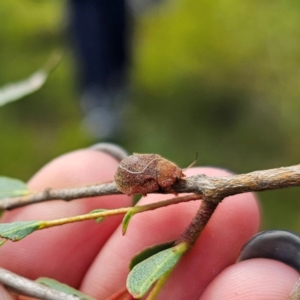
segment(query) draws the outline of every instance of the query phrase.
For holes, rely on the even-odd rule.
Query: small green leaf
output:
[[[122,235],[125,235],[130,221],[133,216],[135,213],[134,208],[133,210],[129,210],[125,215],[123,218],[122,223]]]
[[[134,256],[131,261],[129,267],[130,270],[132,270],[134,266],[148,258],[155,254],[164,250],[172,247],[175,241],[172,241],[164,243],[155,245],[151,247],[149,247],[143,250]]]
[[[15,101],[24,97],[40,89],[46,81],[48,77],[51,72],[57,65],[61,59],[62,55],[60,53],[54,52],[50,57],[44,67],[31,75],[27,79],[17,82],[8,84],[0,88],[0,106],[6,105],[8,103]]]
[[[36,230],[38,230],[41,224],[41,221],[20,221],[22,222],[4,223],[0,224],[0,237],[14,241],[18,241],[22,239],[28,235]]]
[[[157,280],[163,275],[174,267],[181,257],[186,250],[185,246],[180,244],[176,246],[162,251],[152,256],[138,264],[132,269],[128,276],[127,281],[127,285],[128,291],[132,294],[134,298],[140,298],[146,293],[153,283]]]
[[[36,280],[36,282],[37,282],[47,286],[58,291],[64,292],[64,293],[72,295],[79,297],[80,300],[96,300],[96,299],[86,295],[79,291],[65,284],[50,278],[42,277],[41,277]]]
[[[107,211],[104,209],[98,209],[91,211],[90,214],[102,212]],[[94,220],[98,223],[100,223],[102,220],[103,222],[104,217],[100,217]]]
[[[17,179],[7,178],[9,177],[0,176],[0,199],[11,197],[13,197],[22,196],[30,193],[30,191],[25,183]]]

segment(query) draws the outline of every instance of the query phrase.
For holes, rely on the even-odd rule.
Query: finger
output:
[[[225,300],[230,299],[242,300],[246,299],[267,300],[277,300],[288,299],[289,296],[299,276],[298,272],[290,267],[278,261],[267,259],[250,259],[252,260],[243,261],[227,268],[212,281],[203,294],[200,299],[203,300],[214,300],[221,299]]]
[[[161,294],[158,299],[197,299],[213,278],[225,268],[236,260],[238,254],[245,241],[257,231],[259,220],[259,210],[253,194],[248,193],[227,198],[221,203],[191,251],[186,255],[174,270]],[[120,228],[114,233],[96,259],[84,279],[81,289],[100,299],[104,299],[124,286],[128,272],[128,265],[132,257],[144,248],[156,244],[176,239],[191,221],[199,207],[200,201],[187,202],[136,215],[131,221],[126,236],[122,237]],[[188,169],[188,175],[204,173],[211,176],[229,175],[225,171],[209,168]],[[141,200],[139,204],[143,204],[173,197],[172,195],[149,195]]]
[[[99,224],[93,221],[89,221],[52,228],[36,232],[17,243],[7,242],[0,250],[0,262],[1,266],[28,278],[34,279],[40,276],[50,277],[74,286],[78,286],[85,272],[104,243],[120,222],[120,217],[112,217]],[[30,181],[29,185],[32,190],[40,191],[47,187],[64,188],[111,181],[118,164],[117,160],[105,153],[89,149],[72,152],[60,157],[51,162],[38,172]],[[6,213],[1,221],[6,222],[30,220],[47,220],[77,215],[87,213],[94,209],[100,208],[104,209],[130,205],[131,199],[124,195],[88,198],[66,202],[58,200],[28,206]]]
[[[293,281],[291,280],[286,282],[286,279],[290,277],[282,272],[276,273],[275,269],[275,277],[272,273],[268,267],[264,268],[262,262],[252,259],[263,258],[268,259],[267,262],[271,262],[270,259],[278,261],[294,268],[298,273],[300,269],[299,260],[299,253],[300,239],[299,235],[288,231],[280,230],[267,230],[254,235],[243,247],[238,257],[238,261],[250,260],[252,264],[245,266],[250,266],[250,270],[246,269],[246,273],[243,275],[245,265],[241,265],[242,269],[238,268],[234,270],[242,270],[238,274],[238,287],[232,285],[226,290],[230,299],[230,293],[236,293],[242,297],[247,296],[253,297],[253,293],[257,294],[258,297],[274,299],[278,298],[287,299],[287,292],[290,290],[289,286]],[[255,264],[261,264],[261,272],[259,272],[263,282],[266,277],[271,285],[277,285],[271,289],[256,290],[257,285],[260,281],[256,282],[252,279],[248,281],[248,277],[256,273]],[[298,283],[297,288],[294,292],[292,299],[298,299]],[[235,272],[229,273],[229,277],[235,277]],[[278,275],[284,276],[283,280],[278,279]],[[213,287],[214,293],[218,294],[218,290]],[[222,273],[220,276],[226,281],[227,280],[227,276],[222,277]],[[240,280],[244,276],[246,284],[244,284],[244,279]],[[276,264],[272,264],[271,267],[277,266]],[[235,282],[234,278],[229,281]],[[222,284],[217,284],[217,286],[221,286]],[[280,281],[278,285],[276,281]],[[211,294],[207,297],[211,298]]]

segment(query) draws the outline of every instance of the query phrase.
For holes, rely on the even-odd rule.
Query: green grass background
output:
[[[131,152],[159,153],[185,167],[194,159],[196,150],[199,154],[199,165],[218,166],[239,173],[299,163],[300,133],[300,2],[295,0],[279,1],[256,0],[236,1],[221,0],[211,1],[176,0],[168,1],[134,18],[133,29],[130,103],[123,146]],[[76,86],[74,61],[65,36],[66,16],[66,2],[59,0],[22,0],[1,0],[0,5],[0,86],[25,78],[41,67],[54,49],[66,49],[63,61],[53,73],[43,88],[34,94],[0,109],[0,174],[26,180],[47,162],[58,155],[97,142],[84,134],[80,128],[81,114],[78,105],[79,97]],[[261,228],[283,228],[300,232],[300,188],[277,191],[259,193],[264,220]]]

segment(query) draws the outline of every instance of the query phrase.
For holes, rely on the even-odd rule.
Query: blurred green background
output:
[[[128,132],[122,145],[131,152],[158,153],[185,167],[194,159],[196,150],[199,154],[199,165],[217,166],[240,173],[295,164],[299,164],[300,127],[300,2],[295,0],[284,0],[209,1],[178,0],[165,2],[134,18],[131,77],[131,110],[126,123]],[[0,86],[23,79],[41,67],[54,49],[66,49],[64,59],[41,90],[24,99],[0,108],[1,174],[26,180],[49,160],[65,152],[90,145],[96,142],[84,134],[80,129],[81,115],[72,55],[65,37],[65,2],[60,0],[45,1],[25,0],[1,0],[0,5]],[[300,188],[294,188],[278,191],[260,193],[264,220],[261,228],[283,228],[300,232]]]

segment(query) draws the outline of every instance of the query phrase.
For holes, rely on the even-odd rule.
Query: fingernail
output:
[[[284,263],[294,268],[300,273],[300,236],[294,233],[288,231],[280,230],[270,230],[261,232],[253,236],[243,247],[237,260],[237,261],[241,261],[253,258],[264,258],[273,259]]]
[[[111,143],[98,143],[88,148],[98,151],[106,153],[112,156],[118,160],[119,162],[128,156],[128,152],[125,149],[118,145]]]

